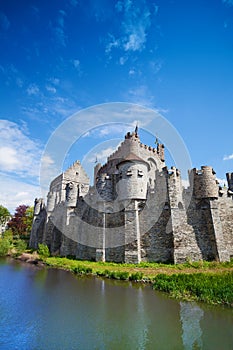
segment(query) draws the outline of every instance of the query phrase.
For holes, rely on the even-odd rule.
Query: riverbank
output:
[[[233,261],[224,263],[212,262],[188,262],[179,265],[156,263],[141,263],[137,265],[131,264],[121,264],[106,262],[95,262],[74,260],[63,257],[43,257],[34,252],[32,256],[23,254],[17,258],[21,260],[37,264],[43,264],[48,267],[67,270],[77,275],[92,275],[119,280],[126,280],[144,283],[151,283],[154,289],[167,293],[173,298],[190,301],[199,301],[211,304],[226,305],[233,308]]]

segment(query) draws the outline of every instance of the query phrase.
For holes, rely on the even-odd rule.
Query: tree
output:
[[[24,236],[23,237],[27,236],[27,225],[26,220],[27,222],[26,213],[26,212],[29,207],[25,205],[19,205],[15,210],[14,216],[12,218],[8,224],[9,227],[12,231],[14,236],[19,235],[20,237]]]
[[[0,206],[0,224],[4,224],[9,220],[11,216],[9,211],[8,210],[8,209],[1,205]]]
[[[34,207],[32,206],[33,207],[28,207],[26,210],[24,220],[25,225],[26,223],[26,231],[29,236],[32,228],[32,227],[34,211]]]

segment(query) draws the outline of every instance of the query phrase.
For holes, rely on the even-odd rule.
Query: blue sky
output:
[[[102,119],[108,107],[108,103],[117,102],[137,104],[159,113],[175,128],[187,147],[193,168],[203,165],[213,165],[219,179],[224,179],[226,172],[233,171],[233,140],[232,136],[233,108],[233,0],[198,0],[194,1],[172,0],[149,1],[143,0],[61,0],[57,1],[10,0],[0,1],[0,202],[12,211],[19,204],[32,204],[35,197],[40,196],[40,173],[41,157],[48,142],[62,125],[65,133],[66,122],[74,113],[91,108],[92,113],[77,114],[73,124],[79,136],[80,125],[85,126],[83,136],[72,137],[61,167],[53,158],[53,154],[46,154],[44,161],[53,171],[47,171],[47,180],[77,159],[84,160],[91,170],[96,153],[101,161],[119,142],[128,128],[132,130],[137,120],[142,128],[147,126],[147,113],[127,119],[127,115],[123,115],[121,119],[113,113]],[[143,142],[152,143],[153,137],[142,131]],[[61,140],[56,147],[57,154],[65,146]],[[100,104],[98,118],[91,107]],[[164,142],[158,130],[149,130],[153,136],[157,135]],[[106,124],[113,122],[121,122],[121,127],[117,124]],[[173,158],[168,154],[169,166]],[[103,143],[102,149],[98,150],[99,143]],[[101,127],[96,126],[106,123]]]

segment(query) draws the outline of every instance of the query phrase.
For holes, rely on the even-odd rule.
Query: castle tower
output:
[[[117,199],[120,201],[125,200],[135,199],[139,200],[146,199],[147,193],[147,175],[149,167],[148,163],[131,152],[126,158],[119,162],[117,166],[119,173],[119,180],[116,186],[117,195],[118,195]]]
[[[141,261],[141,242],[139,220],[139,209],[138,205],[141,200],[146,200],[147,196],[147,175],[149,168],[149,164],[131,152],[125,159],[118,163],[117,167],[119,171],[119,180],[116,185],[117,199],[123,203],[124,203],[125,225],[124,229],[125,239],[125,263],[131,262],[138,263]]]
[[[215,172],[214,171],[212,167],[208,166],[202,166],[200,171],[195,168],[193,169],[189,172],[190,183],[192,187],[193,185],[193,193],[194,197],[198,199],[209,198],[218,198],[218,190],[219,192],[218,184],[216,180]]]

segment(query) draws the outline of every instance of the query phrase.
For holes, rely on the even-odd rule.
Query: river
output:
[[[233,350],[233,313],[232,309],[178,301],[170,299],[163,294],[152,290],[151,286],[134,283],[109,280],[91,277],[77,277],[68,272],[60,270],[40,268],[8,259],[1,259],[0,264],[0,350],[7,350],[20,349],[27,350],[86,350],[90,349],[123,350],[131,349],[174,350],[188,349]]]

